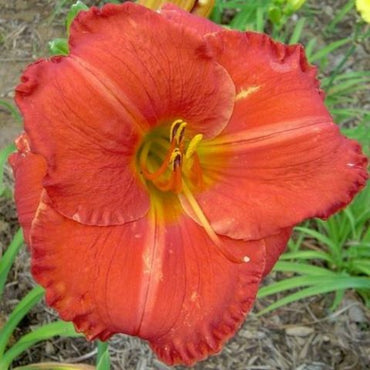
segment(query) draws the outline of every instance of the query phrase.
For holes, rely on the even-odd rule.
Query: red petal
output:
[[[58,310],[63,319],[70,320],[90,338],[106,339],[113,333],[120,332],[139,336],[148,340],[160,358],[168,364],[184,363],[188,365],[220,350],[223,343],[234,334],[252,305],[264,268],[265,250],[263,242],[243,242],[221,237],[225,247],[232,253],[240,257],[246,255],[251,259],[248,263],[234,264],[219,253],[202,228],[189,219],[175,213],[176,221],[168,222],[158,218],[161,213],[153,213],[135,222],[118,226],[99,227],[82,225],[59,215],[45,202],[40,208],[32,230],[32,270],[37,281],[46,288],[48,303]],[[168,207],[165,217],[171,217],[172,208]]]
[[[120,6],[107,5],[100,10],[93,8],[87,12],[81,12],[71,27],[70,55],[37,62],[29,67],[22,78],[23,82],[17,89],[17,102],[25,118],[26,131],[30,136],[32,151],[44,155],[48,164],[48,171],[44,186],[59,212],[82,223],[97,225],[114,225],[137,219],[147,212],[149,205],[147,195],[136,173],[135,155],[141,139],[151,125],[163,123],[179,117],[189,121],[189,128],[211,137],[222,130],[231,115],[234,92],[234,86],[225,70],[213,60],[200,36],[185,30],[166,20],[158,14],[136,5],[127,3]]]
[[[34,154],[30,151],[28,138],[24,133],[17,138],[16,143],[18,152],[13,154],[9,157],[9,161],[12,167],[15,178],[15,199],[19,221],[23,229],[24,237],[28,246],[29,244],[29,235],[32,221],[35,215],[39,203],[42,190],[42,180],[46,172],[46,163],[42,156]]]
[[[97,80],[88,77],[71,58],[57,58],[50,61],[41,61],[30,66],[23,76],[23,84],[18,86],[16,99],[24,116],[26,130],[30,138],[31,150],[42,155],[46,160],[48,165],[46,177],[43,184],[59,212],[82,223],[102,225],[123,223],[141,217],[147,212],[149,205],[148,197],[139,179],[135,174],[134,155],[140,137],[134,128],[133,121],[122,106],[100,84]]]
[[[108,4],[101,9],[93,8],[88,12],[81,12],[71,27],[71,36],[70,40],[72,57],[101,80],[108,84],[111,90],[124,100],[124,105],[142,116],[139,124],[157,125],[176,118],[181,118],[189,122],[189,127],[198,133],[202,133],[207,137],[216,136],[226,125],[232,112],[235,88],[228,74],[214,59],[202,37],[195,31],[165,19],[162,15],[132,3],[128,2],[119,6]]]
[[[185,11],[171,3],[167,3],[161,8],[160,12],[164,17],[184,27],[196,30],[199,35],[204,35],[208,33],[212,33],[217,32],[223,30],[223,28],[217,24],[212,22],[205,18],[190,14],[190,13]]]
[[[215,53],[218,60],[228,71],[236,86],[236,101],[232,117],[223,134],[235,133],[252,128],[260,128],[265,125],[278,125],[286,121],[307,118],[317,118],[325,122],[331,119],[327,110],[322,102],[323,95],[316,77],[316,67],[309,65],[305,57],[303,49],[300,45],[294,45],[288,46],[270,39],[267,35],[249,32],[245,33],[234,31],[225,31],[214,35],[210,34],[206,36]]]
[[[353,197],[363,186],[367,178],[366,159],[362,154],[358,144],[341,136],[337,127],[332,123],[318,90],[313,69],[308,66],[300,47],[287,47],[273,42],[265,36],[254,34],[243,34],[229,31],[220,34],[220,42],[214,37],[211,42],[217,45],[221,63],[226,67],[237,84],[237,89],[244,88],[244,95],[237,101],[231,123],[218,138],[200,145],[201,163],[207,182],[212,184],[209,188],[195,196],[215,231],[233,238],[258,239],[277,233],[282,228],[290,227],[309,217],[327,217],[350,202]]]

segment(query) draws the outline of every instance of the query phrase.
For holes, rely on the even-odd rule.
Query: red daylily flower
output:
[[[131,3],[110,5],[80,13],[71,26],[70,55],[38,61],[27,68],[16,91],[16,100],[24,116],[26,133],[17,140],[18,152],[10,158],[16,178],[15,193],[20,221],[32,255],[32,271],[35,278],[46,290],[46,301],[66,320],[71,320],[88,338],[105,340],[115,333],[125,333],[146,339],[161,360],[169,364],[191,364],[220,350],[225,341],[238,329],[252,305],[261,279],[269,272],[284,249],[293,226],[310,216],[327,217],[348,203],[366,181],[366,161],[357,143],[341,136],[325,107],[314,68],[308,64],[300,46],[287,46],[273,41],[265,35],[224,30],[217,25],[168,5],[157,13]]]

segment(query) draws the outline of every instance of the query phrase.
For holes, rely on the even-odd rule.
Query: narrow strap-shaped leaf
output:
[[[34,307],[42,298],[44,294],[44,290],[40,286],[36,286],[24,297],[14,309],[10,315],[7,321],[1,329],[0,332],[0,359],[2,354],[3,354],[9,339],[14,330],[22,319],[25,317],[32,307]],[[4,369],[1,367],[0,365],[0,369]]]
[[[0,260],[0,298],[2,296],[7,278],[8,274],[13,263],[19,251],[23,245],[23,234],[21,229],[19,229],[14,236],[11,243],[4,254]]]
[[[337,41],[335,41],[331,43],[311,56],[309,61],[312,63],[319,60],[324,57],[331,53],[335,50],[344,45],[352,41],[351,38],[345,38]]]
[[[325,284],[319,283],[311,287],[303,289],[295,293],[289,295],[268,306],[257,314],[259,316],[295,301],[312,296],[320,294],[334,291],[354,288],[355,289],[363,289],[370,290],[370,278],[358,277],[352,277],[336,275],[332,277],[330,282],[326,281]]]
[[[308,265],[310,264],[291,262],[280,261],[274,266],[274,271],[295,272],[295,273],[304,274],[312,276],[323,275],[321,276],[330,275],[336,275],[336,273],[325,268],[316,266]]]
[[[315,230],[304,227],[297,227],[296,230],[304,233],[316,239],[325,245],[329,246],[330,248],[335,250],[336,248],[335,244],[331,239],[326,236]]]
[[[17,108],[12,104],[6,101],[1,99],[0,102],[0,106],[4,107],[5,108],[10,112],[12,116],[18,123],[22,123],[22,117]]]
[[[105,342],[98,341],[97,347],[98,345],[97,365],[97,370],[110,370],[111,366],[109,351],[109,343]]]
[[[257,297],[261,298],[288,290],[296,288],[302,288],[306,286],[312,286],[318,284],[324,284],[332,281],[332,276],[328,275],[329,276],[320,275],[318,276],[301,276],[289,278],[281,281],[276,282],[264,287],[260,288]]]
[[[44,325],[25,335],[8,350],[0,360],[0,369],[8,369],[11,363],[23,352],[32,346],[41,341],[46,340],[52,338],[56,336],[69,337],[77,337],[82,335],[77,333],[76,332],[72,324],[62,321],[57,321],[52,323]]]
[[[289,44],[294,44],[299,42],[304,26],[306,18],[305,20],[304,16],[303,18],[299,19],[295,26],[292,34],[289,40]]]
[[[334,262],[330,255],[322,251],[317,251],[303,250],[305,251],[290,252],[284,253],[284,254],[280,256],[280,261],[287,260],[291,260],[295,259],[300,260],[315,259],[319,259],[327,261],[327,262],[334,263]]]
[[[16,149],[15,145],[13,144],[11,144],[7,146],[0,151],[0,196],[1,196],[5,189],[4,182],[3,184],[4,174],[4,166],[6,161],[7,161],[9,154],[15,151]]]

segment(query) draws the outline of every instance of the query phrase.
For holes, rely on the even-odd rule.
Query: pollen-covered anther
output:
[[[172,168],[174,172],[177,168],[181,167],[182,163],[182,154],[179,148],[175,148],[171,156],[170,163],[172,164]]]
[[[173,122],[171,126],[170,133],[170,142],[173,142],[174,139],[175,141],[178,146],[183,142],[185,135],[185,129],[188,123],[180,119],[178,119]]]

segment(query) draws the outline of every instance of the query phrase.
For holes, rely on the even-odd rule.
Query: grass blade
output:
[[[4,166],[10,154],[16,150],[16,148],[14,144],[11,144],[9,145],[0,151],[0,196],[1,196],[5,189],[5,187],[3,182],[4,174]]]
[[[302,32],[305,24],[305,18],[301,18],[296,24],[292,34],[289,40],[289,44],[293,44],[298,43],[301,37]]]
[[[77,337],[83,335],[76,333],[76,332],[72,324],[62,321],[58,321],[48,324],[44,325],[25,335],[8,350],[0,360],[0,369],[8,369],[10,365],[14,360],[18,356],[23,352],[32,346],[41,341],[46,340],[52,338],[56,336],[69,337]]]
[[[18,123],[22,123],[22,116],[14,105],[6,101],[1,99],[0,102],[0,106],[4,107],[5,108],[10,112],[12,116]]]
[[[326,261],[330,263],[334,263],[334,261],[329,254],[326,253],[321,251],[309,251],[303,250],[305,251],[289,252],[285,253],[281,256],[279,260],[281,261],[286,260],[295,260],[293,259],[301,260],[314,259],[318,259]]]
[[[24,240],[23,239],[23,234],[20,228],[16,233],[11,243],[4,254],[0,260],[0,298],[2,296],[7,278],[10,269],[19,251],[23,245]]]
[[[335,244],[331,239],[317,231],[306,227],[296,227],[296,230],[304,233],[316,239],[324,245],[327,245],[331,250],[335,250],[337,249]],[[318,220],[319,222],[322,220]]]
[[[352,41],[350,38],[346,38],[333,42],[328,45],[311,56],[309,61],[312,63],[321,59],[325,57],[332,52],[342,46]]]
[[[9,339],[14,330],[22,319],[25,317],[32,307],[34,307],[42,298],[44,294],[44,290],[40,286],[36,286],[22,299],[9,316],[8,320],[5,324],[0,331],[0,358],[4,352]],[[7,368],[0,366],[0,369]]]
[[[257,316],[259,316],[278,308],[298,300],[319,294],[353,288],[356,289],[361,289],[370,290],[370,278],[358,277],[352,277],[334,274],[329,281],[328,276],[322,277],[322,281],[311,287],[303,289],[295,293],[289,295],[270,305],[258,313]]]
[[[111,366],[110,358],[109,353],[109,343],[105,342],[98,341],[98,346],[97,365],[96,370],[110,370]]]
[[[300,288],[311,285],[318,284],[327,278],[320,275],[318,276],[300,276],[294,277],[280,281],[274,283],[264,287],[260,288],[257,295],[258,298],[262,298],[273,294],[280,293],[284,291],[296,288]]]
[[[274,271],[289,272],[294,272],[300,274],[300,275],[304,274],[312,276],[316,276],[335,275],[336,273],[327,269],[322,267],[314,266],[308,264],[302,263],[288,262],[280,261],[278,262],[277,262],[274,268]]]

